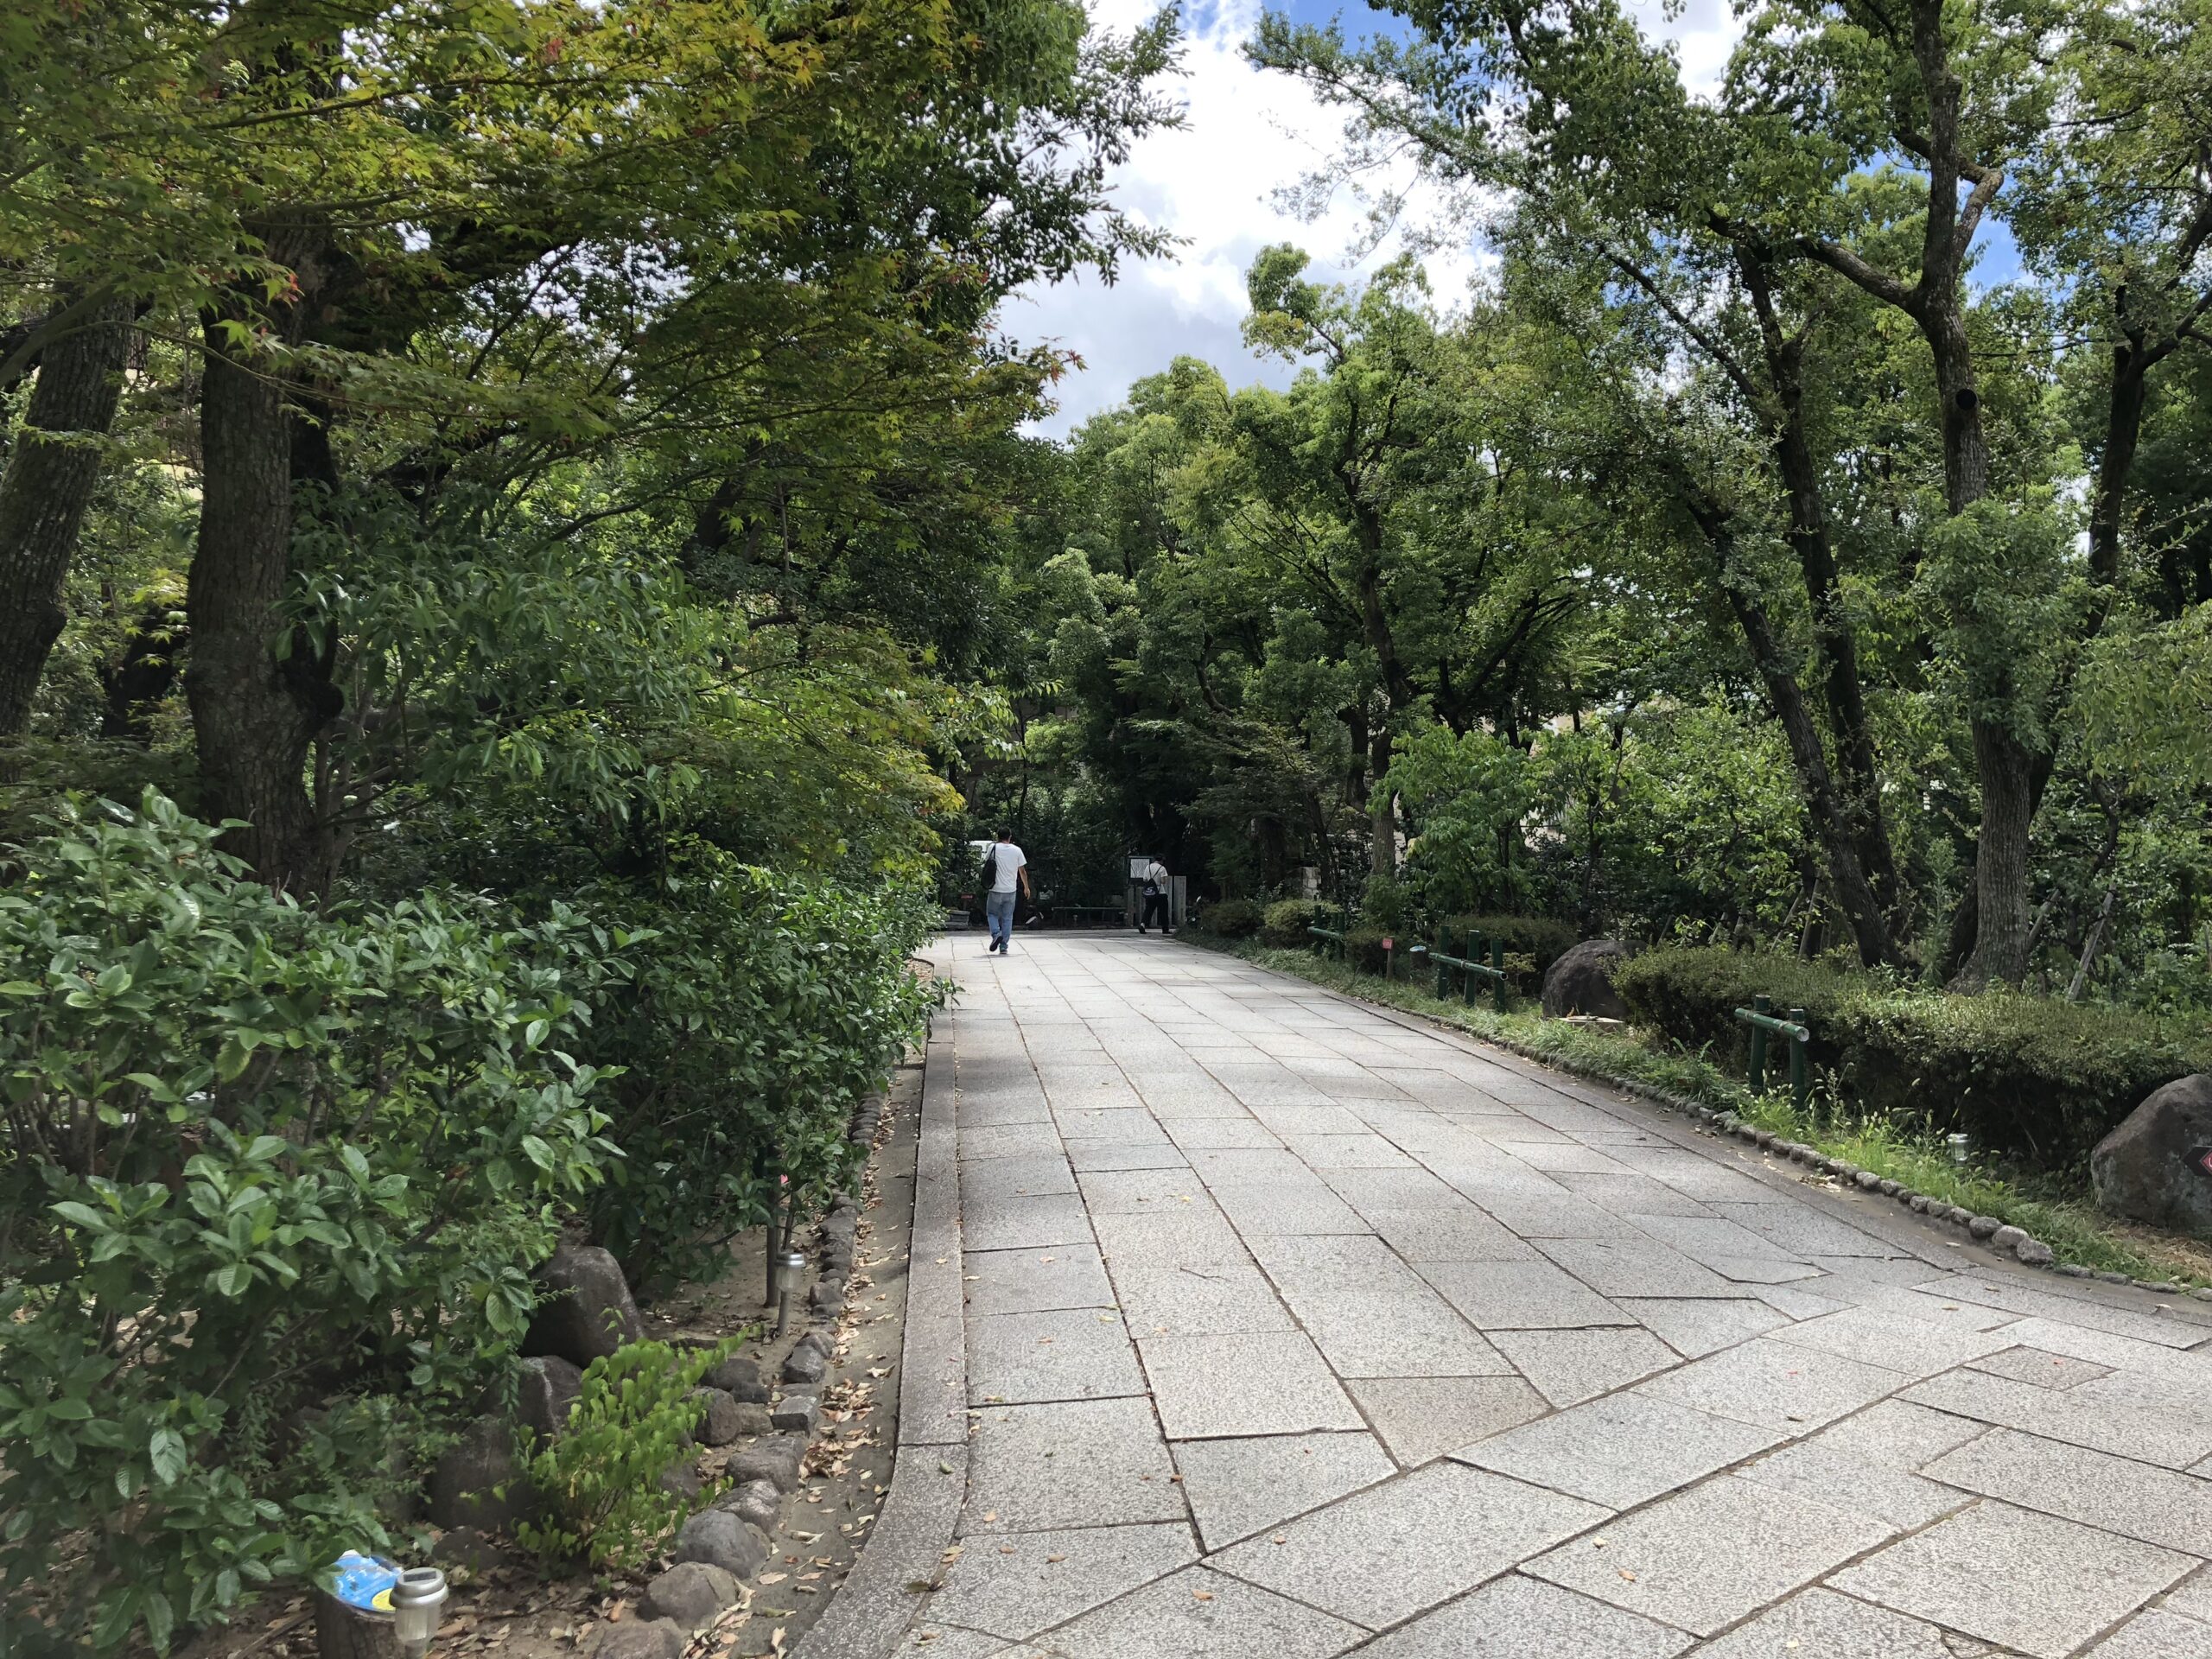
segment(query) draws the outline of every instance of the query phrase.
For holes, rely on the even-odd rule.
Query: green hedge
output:
[[[1500,939],[1509,955],[1529,957],[1535,986],[1539,986],[1552,963],[1583,937],[1573,924],[1548,918],[1491,914],[1456,914],[1445,918],[1434,931],[1429,942],[1456,956],[1465,950],[1470,930],[1489,939]]]
[[[1982,1144],[2048,1168],[2074,1165],[2151,1091],[2181,1075],[2212,1068],[2212,1038],[2178,1021],[2012,994],[1961,996],[1908,988],[1794,958],[1708,948],[1651,950],[1619,966],[1614,982],[1637,1024],[1736,1066],[1745,1063],[1747,1032],[1732,1013],[1764,992],[1778,1012],[1802,1007],[1813,1035],[1809,1057],[1852,1111],[1906,1121],[1936,1134],[1964,1128]]]
[[[1229,899],[1207,906],[1199,913],[1198,925],[1203,931],[1224,938],[1240,938],[1250,937],[1261,929],[1265,913],[1258,901],[1246,899]]]
[[[1335,925],[1341,919],[1339,911],[1314,900],[1294,899],[1277,901],[1267,906],[1259,931],[1263,943],[1275,947],[1291,949],[1305,947],[1313,943],[1307,931],[1312,925]]]

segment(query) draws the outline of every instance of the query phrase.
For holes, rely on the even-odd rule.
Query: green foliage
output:
[[[1435,927],[1430,943],[1452,955],[1465,955],[1470,932],[1502,943],[1510,957],[1526,957],[1529,973],[1537,984],[1557,957],[1580,940],[1580,931],[1571,924],[1541,917],[1485,914],[1459,914],[1447,917]]]
[[[521,1522],[518,1541],[552,1562],[632,1572],[645,1567],[693,1507],[690,1498],[662,1486],[662,1477],[687,1452],[701,1414],[696,1387],[704,1374],[740,1344],[741,1337],[712,1347],[683,1353],[661,1341],[634,1341],[589,1363],[564,1432],[529,1452],[524,1473],[548,1514],[543,1522]]]
[[[1224,938],[1233,939],[1249,938],[1258,932],[1267,914],[1266,909],[1256,900],[1231,898],[1207,906],[1200,914],[1199,924],[1204,931]]]
[[[620,1073],[607,1091],[608,1134],[627,1156],[587,1205],[595,1236],[620,1256],[641,1284],[712,1269],[729,1235],[765,1220],[781,1198],[805,1211],[849,1179],[858,1150],[845,1137],[853,1109],[882,1083],[904,1047],[918,1039],[938,992],[910,972],[907,961],[937,920],[925,897],[905,888],[862,888],[818,879],[779,877],[697,845],[677,856],[656,903],[613,889],[590,894],[641,925],[634,973],[622,996],[603,1009],[592,1033],[591,1054]]]
[[[1314,943],[1307,930],[1315,925],[1335,927],[1342,925],[1342,912],[1317,900],[1287,899],[1268,904],[1258,933],[1265,944],[1285,949],[1305,948]]]
[[[2212,1047],[2195,1023],[2010,994],[1961,997],[1908,988],[1823,964],[1758,953],[1698,949],[1649,950],[1618,969],[1614,982],[1637,1022],[1688,1048],[1733,1059],[1745,1051],[1745,1030],[1731,1014],[1758,992],[1767,994],[1777,1008],[1803,1007],[1814,1038],[1810,1055],[1854,1115],[1888,1119],[1906,1134],[1933,1135],[1963,1128],[1986,1145],[2052,1170],[2072,1166],[2151,1091],[2179,1076],[2212,1065]]]
[[[328,1558],[340,1545],[386,1541],[375,1503],[426,1413],[477,1388],[524,1329],[533,1299],[526,1269],[554,1246],[558,1211],[593,1189],[615,1155],[601,1130],[602,1075],[569,1055],[589,1039],[589,1001],[622,982],[628,943],[556,906],[534,927],[508,926],[481,900],[429,892],[392,906],[318,914],[238,877],[215,835],[150,791],[134,811],[106,803],[68,815],[20,851],[16,887],[0,899],[0,1078],[10,1104],[9,1151],[0,1183],[0,1429],[15,1449],[0,1477],[0,1574],[10,1633],[114,1647],[137,1631],[161,1648],[176,1630],[221,1617],[250,1587]]]

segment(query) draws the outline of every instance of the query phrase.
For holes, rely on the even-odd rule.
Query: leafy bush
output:
[[[1556,958],[1580,940],[1581,933],[1572,923],[1548,918],[1490,914],[1461,914],[1446,917],[1436,928],[1430,942],[1453,955],[1464,954],[1470,931],[1487,939],[1501,940],[1509,955],[1528,957],[1534,981],[1538,984]]]
[[[1240,938],[1250,937],[1261,929],[1264,913],[1262,906],[1255,900],[1232,898],[1206,906],[1200,913],[1199,924],[1205,931],[1224,938]]]
[[[19,851],[20,880],[0,900],[0,1079],[9,1103],[8,1155],[0,1164],[0,1636],[11,1646],[114,1649],[138,1630],[160,1649],[177,1626],[219,1618],[255,1585],[327,1561],[343,1546],[388,1542],[375,1500],[406,1476],[408,1444],[443,1402],[469,1397],[524,1330],[533,1299],[526,1269],[554,1245],[557,1208],[594,1184],[613,1155],[597,1109],[601,1077],[567,1056],[587,1033],[588,1002],[625,973],[624,944],[558,907],[534,929],[506,926],[478,900],[430,893],[386,909],[316,914],[250,881],[213,846],[217,833],[149,790],[138,807],[70,815]]]
[[[1306,947],[1314,943],[1307,930],[1313,925],[1335,926],[1341,923],[1341,912],[1316,900],[1289,899],[1272,903],[1266,906],[1259,933],[1264,944],[1279,948],[1292,949]]]
[[[1732,1012],[1764,991],[1778,1010],[1802,1007],[1813,1035],[1809,1058],[1834,1075],[1840,1097],[1854,1111],[1904,1121],[1931,1133],[1964,1128],[1983,1143],[2050,1168],[2074,1163],[2151,1091],[2177,1077],[2212,1065],[2212,1041],[2186,1022],[2012,994],[1959,996],[1897,986],[1823,964],[1718,949],[1649,951],[1618,968],[1614,982],[1637,1021],[1691,1049],[1707,1048],[1739,1063],[1747,1034]]]
[[[640,924],[633,981],[594,1027],[590,1052],[601,1065],[622,1069],[611,1090],[609,1133],[626,1157],[589,1204],[592,1229],[640,1284],[712,1269],[730,1235],[766,1220],[780,1191],[806,1206],[847,1180],[861,1152],[845,1138],[853,1109],[882,1083],[905,1046],[918,1036],[936,993],[907,969],[908,955],[926,939],[936,918],[924,898],[888,889],[863,890],[822,879],[777,877],[705,847],[691,847],[676,862],[658,905],[641,911],[631,888],[610,892],[602,901]]]
[[[526,1474],[548,1512],[544,1524],[524,1522],[517,1528],[520,1542],[556,1563],[585,1560],[593,1567],[633,1570],[646,1565],[692,1508],[690,1500],[663,1488],[660,1478],[681,1458],[701,1417],[696,1387],[707,1370],[738,1347],[741,1338],[684,1355],[661,1342],[635,1341],[591,1362],[563,1434],[530,1450]]]
[[[1404,946],[1410,942],[1409,936],[1390,933],[1379,927],[1361,924],[1347,931],[1344,938],[1344,960],[1358,971],[1378,975],[1384,971],[1387,961],[1382,942],[1386,938],[1394,939],[1396,945],[1397,967],[1402,971]]]

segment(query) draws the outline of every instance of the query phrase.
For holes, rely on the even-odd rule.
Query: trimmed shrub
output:
[[[1456,914],[1446,918],[1434,930],[1429,943],[1455,956],[1464,952],[1470,930],[1489,938],[1501,939],[1509,956],[1529,957],[1534,983],[1539,986],[1554,960],[1583,938],[1573,924],[1548,918],[1491,914]]]
[[[1249,937],[1258,931],[1262,925],[1264,912],[1258,901],[1244,899],[1224,899],[1205,907],[1200,913],[1199,925],[1204,931],[1224,938],[1239,938]]]
[[[2072,1166],[2150,1092],[2177,1077],[2212,1067],[2212,1039],[2183,1022],[2005,993],[1960,996],[1897,986],[1823,964],[1763,954],[1703,948],[1650,950],[1619,968],[1614,981],[1636,1023],[1735,1065],[1745,1062],[1748,1032],[1732,1014],[1761,992],[1779,1012],[1802,1007],[1813,1035],[1808,1058],[1834,1077],[1840,1099],[1853,1112],[1891,1117],[1931,1134],[1964,1129],[1986,1145],[2045,1168]]]
[[[1263,944],[1278,948],[1292,949],[1306,947],[1314,943],[1307,930],[1312,925],[1333,925],[1342,918],[1339,911],[1314,899],[1287,899],[1267,906],[1259,931]]]

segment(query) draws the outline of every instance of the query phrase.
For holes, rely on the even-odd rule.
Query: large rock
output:
[[[728,1461],[727,1472],[733,1484],[740,1484],[763,1479],[785,1493],[798,1485],[808,1441],[801,1435],[785,1434],[762,1440],[747,1451]]]
[[[671,1619],[642,1619],[632,1617],[602,1627],[602,1632],[594,1650],[594,1659],[680,1659],[689,1644],[689,1634]]]
[[[746,1432],[745,1408],[727,1392],[715,1388],[694,1390],[702,1409],[697,1437],[705,1446],[720,1446],[730,1444]]]
[[[1612,974],[1618,965],[1634,954],[1634,946],[1617,939],[1597,939],[1580,942],[1559,956],[1546,974],[1541,992],[1542,1014],[1554,1018],[1580,1014],[1625,1020],[1628,1010],[1612,985]]]
[[[597,1246],[563,1245],[535,1274],[543,1297],[524,1342],[524,1351],[534,1356],[555,1356],[585,1368],[595,1358],[612,1355],[622,1344],[641,1338],[643,1325],[625,1276],[611,1253]]]
[[[2152,1093],[2094,1148],[2089,1163],[2098,1206],[2120,1217],[2212,1239],[2212,1176],[2190,1157],[2212,1146],[2212,1076],[2198,1074],[2179,1078]]]
[[[743,1482],[720,1498],[715,1505],[766,1531],[772,1528],[779,1516],[783,1500],[782,1492],[770,1481],[755,1478]]]
[[[442,1454],[432,1473],[430,1484],[430,1519],[443,1529],[466,1527],[512,1534],[517,1522],[533,1517],[537,1510],[537,1497],[516,1453],[512,1427],[503,1417],[488,1414],[474,1421],[461,1440]]]
[[[767,1404],[771,1392],[761,1378],[757,1360],[750,1356],[733,1355],[719,1362],[707,1375],[705,1380],[709,1385],[728,1393],[741,1403]]]
[[[645,1620],[670,1619],[684,1631],[696,1631],[711,1624],[738,1599],[738,1581],[728,1570],[703,1561],[684,1561],[656,1577],[647,1586],[638,1605],[638,1612]]]
[[[761,1530],[726,1509],[709,1509],[691,1516],[683,1524],[668,1554],[674,1562],[696,1561],[720,1567],[739,1580],[748,1579],[761,1567],[769,1553],[768,1541]]]
[[[512,1421],[542,1441],[553,1440],[565,1431],[569,1414],[581,1392],[582,1376],[579,1366],[554,1354],[524,1358],[517,1363]],[[480,1413],[493,1413],[505,1409],[507,1396],[503,1386],[496,1384],[486,1391],[477,1408]]]

